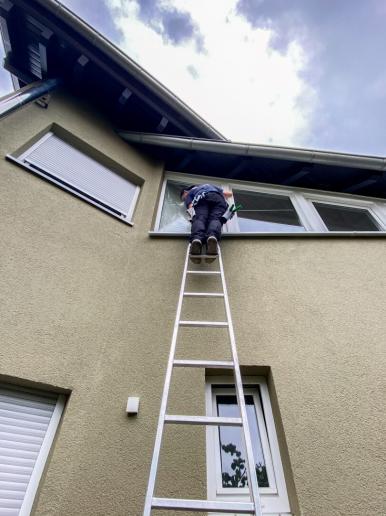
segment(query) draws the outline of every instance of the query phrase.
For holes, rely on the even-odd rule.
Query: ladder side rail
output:
[[[181,314],[185,288],[189,258],[190,243],[187,248],[183,274],[180,290],[172,338],[163,391],[157,429],[155,442],[149,476],[149,481],[145,501],[143,516],[151,516],[151,511],[158,465],[163,433],[168,399],[173,368],[173,363],[175,355],[179,326],[179,322]]]
[[[228,332],[231,346],[231,350],[234,367],[234,373],[236,388],[236,394],[243,424],[243,431],[247,461],[248,485],[253,503],[255,508],[255,516],[261,516],[261,506],[254,460],[252,444],[247,416],[244,392],[237,351],[235,338],[228,296],[220,247],[219,246],[218,252],[222,286],[224,294],[224,301],[226,314],[228,322]]]

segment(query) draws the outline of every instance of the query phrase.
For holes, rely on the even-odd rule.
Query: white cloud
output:
[[[300,109],[296,99],[305,94],[312,104],[313,95],[308,85],[301,79],[300,73],[305,65],[305,57],[300,46],[295,42],[291,43],[285,55],[270,49],[268,45],[270,34],[269,30],[254,29],[241,17],[235,14],[236,0],[223,0],[219,2],[203,0],[169,0],[168,4],[189,12],[203,34],[206,53],[198,53],[193,41],[179,47],[164,42],[160,35],[139,20],[137,4],[133,0],[123,3],[119,0],[108,0],[110,6],[125,8],[115,18],[115,23],[123,31],[124,39],[120,45],[123,50],[222,133],[233,140],[275,144],[296,145],[297,136],[307,130],[308,114]],[[197,76],[191,73],[193,68]]]

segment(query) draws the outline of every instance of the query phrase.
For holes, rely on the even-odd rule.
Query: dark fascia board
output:
[[[376,171],[381,174],[386,173],[386,158],[380,157],[314,150],[286,147],[252,144],[231,142],[227,141],[203,139],[161,135],[151,133],[125,132],[123,131],[118,133],[124,140],[130,143],[134,143],[194,151],[201,151],[247,157],[259,157],[288,160],[327,165],[372,170]]]
[[[88,42],[88,44],[100,51],[108,60],[121,69],[123,74],[127,73],[136,79],[180,116],[208,137],[223,140],[227,139],[203,119],[181,100],[133,60],[89,25],[64,6],[58,0],[28,0],[27,2],[23,0],[11,0],[14,4],[22,9],[30,9],[34,8],[38,12],[42,8],[49,12],[54,18],[59,26],[67,25],[77,34]]]

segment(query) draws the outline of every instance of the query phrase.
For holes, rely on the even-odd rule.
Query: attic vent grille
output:
[[[42,79],[42,69],[40,59],[39,43],[32,42],[27,46],[28,55],[29,69],[32,73],[34,75],[41,79]]]

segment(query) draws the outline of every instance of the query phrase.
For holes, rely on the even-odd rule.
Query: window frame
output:
[[[271,482],[273,474],[275,482],[267,488],[259,488],[260,495],[263,512],[272,513],[291,514],[286,485],[277,436],[266,378],[261,376],[243,376],[244,394],[249,394],[253,391],[258,426],[261,438],[261,442],[266,463],[268,477]],[[249,488],[223,488],[222,483],[219,438],[219,431],[217,426],[207,426],[206,431],[207,488],[208,499],[228,501],[246,501],[249,497]],[[224,385],[234,385],[235,381],[232,376],[207,376],[206,381],[205,395],[206,403],[206,416],[217,416],[216,394],[221,394],[222,389],[227,394],[231,395],[235,394],[235,390],[224,389]],[[267,462],[267,458],[271,459],[270,472]]]
[[[23,150],[19,155],[16,151],[14,154],[7,154],[6,158],[27,170],[79,198],[114,217],[130,226],[134,225],[132,219],[140,193],[141,187],[138,183],[120,174],[109,166],[104,164],[103,161],[93,156],[79,145],[74,144],[74,142],[68,140],[61,130],[57,132],[52,128],[30,145],[23,145]],[[97,200],[93,200],[92,195],[73,186],[56,178],[54,174],[48,170],[38,168],[31,165],[26,159],[32,152],[46,141],[52,135],[61,140],[65,143],[119,176],[133,185],[135,189],[129,211],[125,215],[119,213],[111,207]],[[119,168],[124,168],[117,164]]]
[[[237,219],[237,213],[228,223],[223,226],[223,235],[228,236],[291,236],[295,237],[312,236],[349,236],[353,235],[364,236],[384,236],[386,232],[386,200],[375,198],[354,196],[350,194],[338,194],[327,192],[316,192],[312,190],[294,187],[290,188],[279,185],[273,185],[243,181],[199,175],[190,175],[166,171],[161,189],[154,227],[153,235],[186,236],[190,232],[167,232],[163,233],[160,229],[160,224],[167,183],[169,181],[183,182],[190,184],[208,182],[221,186],[225,190],[233,192],[233,189],[265,193],[273,195],[284,195],[288,196],[294,208],[305,231],[293,232],[243,232],[239,230]],[[379,227],[379,231],[329,231],[312,202],[319,202],[339,206],[366,209]],[[233,195],[228,202],[234,202]]]
[[[252,192],[281,196],[287,196],[292,204],[302,226],[306,230],[303,232],[283,232],[283,234],[297,234],[307,232],[313,230],[312,225],[309,223],[306,212],[296,193],[290,189],[284,188],[279,189],[272,186],[260,186],[260,184],[252,185],[246,183],[244,184],[238,184],[231,182],[227,185],[230,191],[237,190],[242,190]],[[248,234],[248,232],[243,232],[239,230],[237,211],[230,223],[234,233]],[[273,232],[255,232],[263,234]],[[234,202],[234,198],[232,194],[232,202]]]
[[[159,201],[156,215],[155,219],[154,228],[156,232],[162,234],[162,232],[160,229],[160,225],[164,203],[165,196],[167,183],[168,181],[181,182],[190,184],[194,184],[195,181],[197,184],[210,182],[212,184],[219,186],[225,190],[227,188],[227,184],[222,181],[212,177],[207,176],[195,175],[194,176],[167,172],[164,177],[160,193]],[[175,235],[185,235],[188,233],[176,232]],[[223,228],[223,232],[228,232],[228,229],[225,225]],[[192,178],[192,181],[189,181],[189,178]]]
[[[371,201],[367,199],[347,198],[347,199],[333,195],[325,196],[327,195],[305,193],[303,197],[307,204],[309,209],[312,210],[312,216],[310,211],[310,217],[316,215],[318,225],[320,226],[320,230],[330,233],[335,233],[335,231],[330,231],[323,220],[313,203],[317,203],[340,207],[354,208],[367,210],[367,211],[374,220],[376,225],[379,227],[379,231],[371,231],[374,233],[386,231],[386,219],[383,221],[382,211],[378,208],[381,203],[375,201]],[[355,232],[355,230],[346,232],[349,233]]]

